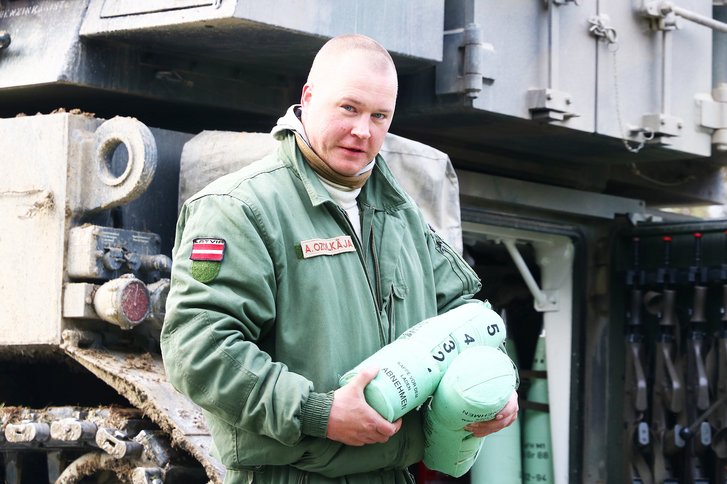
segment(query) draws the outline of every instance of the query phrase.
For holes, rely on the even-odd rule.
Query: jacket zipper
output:
[[[376,311],[378,330],[381,346],[387,344],[390,340],[385,333],[381,316],[383,309],[383,302],[381,294],[380,281],[380,270],[375,245],[373,226],[372,223],[369,229],[368,237],[373,267],[373,277],[374,281],[372,281],[367,269],[365,256],[363,250],[363,242],[356,234],[350,221],[344,210],[336,204],[334,204],[340,217],[343,219],[346,226],[353,239],[358,251],[360,260],[364,269],[367,279]]]
[[[382,295],[380,284],[380,272],[373,231],[373,223],[370,230],[369,238],[370,242],[370,248],[372,256],[372,260],[374,271],[376,298],[379,302],[379,307],[383,306]]]
[[[474,292],[476,289],[470,275],[472,270],[469,266],[449,245],[444,242],[438,234],[433,233],[437,250],[449,261],[453,270],[460,278],[466,291],[470,292]],[[468,275],[468,269],[470,272]]]
[[[381,310],[380,298],[377,294],[378,286],[378,264],[376,260],[373,261],[375,266],[374,270],[377,279],[376,283],[376,289],[373,285],[366,266],[365,255],[364,256],[362,241],[357,235],[345,211],[339,206],[337,204],[333,203],[339,216],[344,222],[352,238],[357,249],[357,253],[365,273],[377,314],[380,314]],[[371,230],[373,233],[373,225]],[[370,238],[373,239],[373,234]]]
[[[389,336],[388,343],[393,342],[396,332],[396,324],[394,308],[394,304],[395,298],[393,285],[392,285],[390,294],[388,300],[387,307],[387,311],[389,322]]]
[[[377,305],[377,309],[380,316],[384,306],[380,283],[380,272],[373,231],[373,225],[372,223],[369,234],[370,248],[374,273],[374,281]],[[382,345],[388,344],[392,339],[386,337],[382,323],[380,320],[379,325],[379,334]]]

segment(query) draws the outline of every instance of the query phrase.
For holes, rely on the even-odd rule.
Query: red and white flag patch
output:
[[[223,260],[224,252],[226,243],[223,239],[215,238],[197,238],[193,240],[192,249],[190,259],[194,261],[208,261],[219,262]]]

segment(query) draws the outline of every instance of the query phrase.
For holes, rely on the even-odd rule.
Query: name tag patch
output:
[[[328,239],[312,239],[300,242],[300,247],[303,258],[309,258],[324,255],[335,255],[347,252],[355,252],[356,249],[350,236],[340,236]]]

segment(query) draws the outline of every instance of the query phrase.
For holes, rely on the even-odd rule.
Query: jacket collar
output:
[[[373,173],[363,187],[359,196],[360,201],[376,210],[385,211],[398,211],[411,202],[396,180],[381,156],[377,155]],[[281,142],[278,150],[279,156],[285,164],[289,166],[301,181],[313,206],[317,206],[327,202],[335,203],[313,170],[306,161],[296,145],[295,138],[292,132],[288,132],[285,136],[279,138]]]

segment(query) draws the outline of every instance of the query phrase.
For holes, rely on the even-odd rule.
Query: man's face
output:
[[[305,84],[301,100],[303,108],[302,121],[312,148],[335,172],[347,176],[355,175],[374,158],[379,151],[392,120],[396,101],[397,85],[395,71],[391,68],[383,69],[360,53],[345,56],[339,63],[326,70],[328,75],[321,76],[311,84]]]

